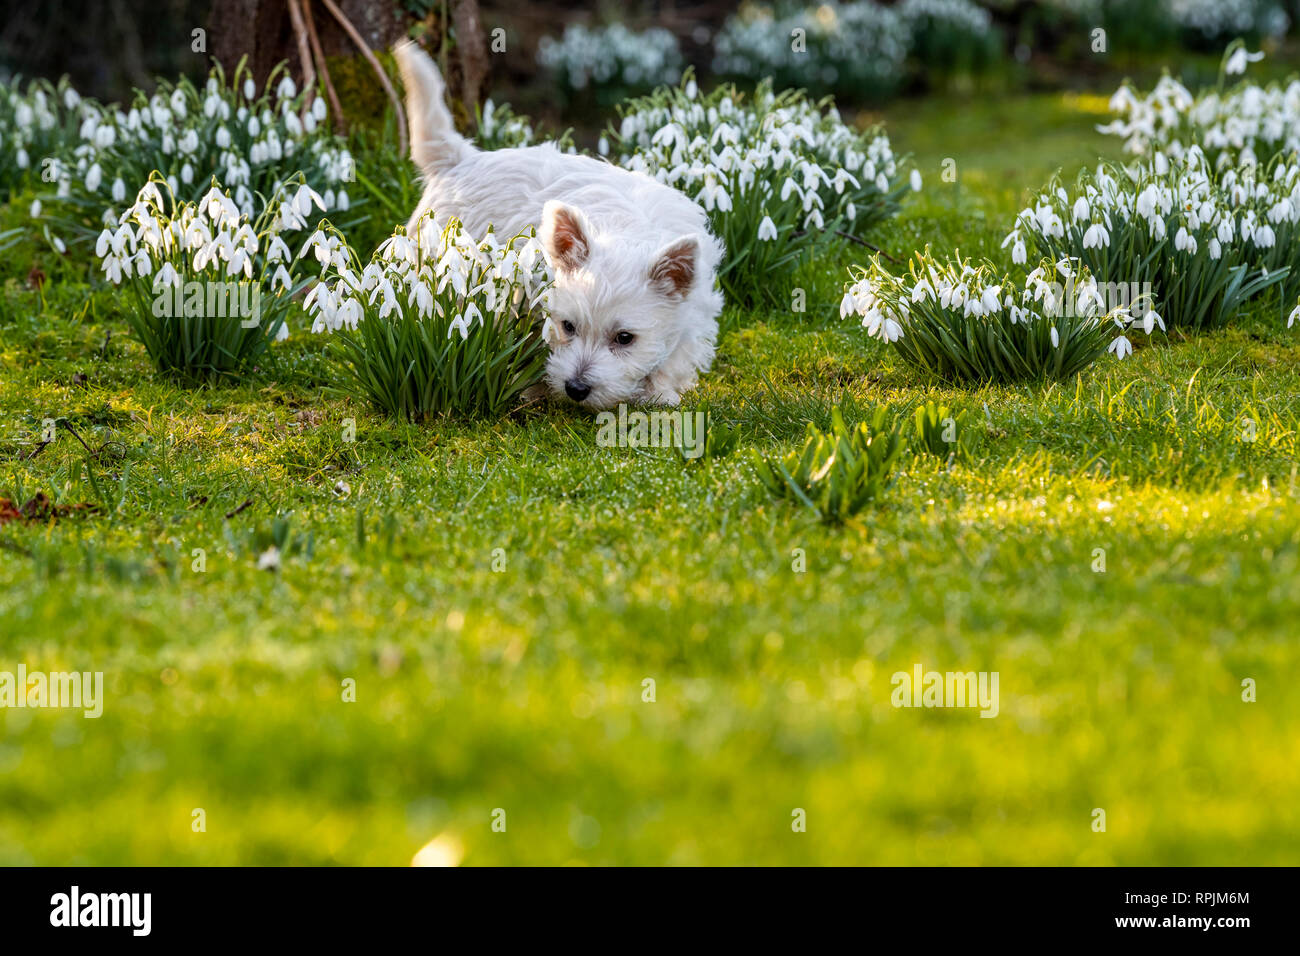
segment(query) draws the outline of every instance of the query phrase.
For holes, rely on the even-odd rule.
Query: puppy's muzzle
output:
[[[570,379],[565,382],[565,391],[569,398],[576,402],[580,402],[587,398],[591,391],[591,387],[586,383],[577,379]]]

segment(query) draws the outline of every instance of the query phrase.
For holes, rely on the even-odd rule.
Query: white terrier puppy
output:
[[[444,83],[432,60],[412,42],[406,40],[394,49],[405,87],[412,157],[427,186],[411,220],[412,227],[430,208],[441,218],[458,217],[473,236],[483,236],[491,224],[498,236],[512,236],[534,226],[555,278],[550,318],[543,333],[550,347],[546,378],[550,389],[588,407],[602,408],[626,401],[676,405],[712,362],[722,297],[715,285],[715,272],[724,250],[709,232],[705,212],[686,196],[644,174],[631,172],[592,158],[561,153],[554,144],[481,152],[457,133],[444,100]]]

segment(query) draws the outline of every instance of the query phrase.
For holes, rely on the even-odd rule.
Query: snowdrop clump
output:
[[[1285,34],[1289,25],[1289,18],[1281,4],[1271,0],[1164,0],[1164,5],[1169,17],[1182,28],[1195,33],[1207,40],[1244,35],[1264,37],[1281,36]]]
[[[489,98],[478,111],[475,141],[479,149],[488,150],[528,147],[544,141],[554,141],[564,152],[573,153],[577,150],[568,131],[555,138],[540,134],[534,128],[528,117],[516,114],[508,103],[497,104]]]
[[[508,104],[498,105],[490,98],[485,101],[478,114],[476,142],[479,147],[486,150],[527,147],[535,144],[533,126],[527,117],[516,115]]]
[[[840,241],[837,232],[859,235],[874,223],[897,213],[901,196],[922,186],[914,168],[907,176],[886,135],[879,127],[860,132],[845,125],[832,104],[812,102],[794,90],[776,94],[766,81],[748,98],[726,85],[704,97],[689,74],[679,88],[664,88],[625,106],[619,126],[608,134],[613,154],[624,168],[644,172],[690,196],[708,212],[713,230],[724,242],[728,252],[719,275],[725,291],[734,302],[785,296],[779,280],[793,271],[804,257],[823,242]]]
[[[315,332],[330,332],[350,391],[391,415],[416,420],[443,414],[498,416],[511,410],[524,390],[541,381],[547,353],[544,337],[551,278],[540,245],[531,232],[502,242],[492,233],[475,240],[455,218],[444,224],[428,213],[410,235],[403,227],[383,243],[365,266],[333,227],[323,226],[309,236],[298,256],[312,255],[322,266],[321,280],[305,299]]]
[[[670,31],[658,27],[635,33],[622,24],[593,28],[580,24],[570,24],[560,40],[545,36],[540,40],[537,57],[538,62],[553,73],[563,86],[576,91],[600,87],[636,90],[648,89],[658,85],[676,83],[681,75],[683,62],[677,39]]]
[[[293,296],[307,284],[281,234],[305,226],[314,209],[323,207],[322,199],[300,179],[272,197],[256,221],[251,221],[228,192],[214,185],[196,202],[177,201],[162,174],[153,174],[115,224],[106,225],[96,240],[95,252],[106,280],[129,291],[124,308],[128,322],[161,372],[197,382],[246,371],[264,352],[272,340],[287,336],[286,318]]]
[[[909,273],[897,277],[881,267],[878,257],[866,268],[857,270],[841,301],[840,317],[859,316],[868,334],[890,343],[909,365],[948,381],[1009,382],[1072,378],[1109,350],[1120,359],[1133,352],[1127,333],[1137,328],[1148,334],[1164,324],[1144,294],[1123,295],[1118,302],[1077,259],[1044,260],[1019,283],[986,262],[975,264],[960,258],[939,262],[927,251],[909,263]]]
[[[1095,171],[1082,173],[1071,192],[1058,180],[1022,210],[1002,246],[1011,246],[1013,262],[1024,263],[1030,253],[1053,258],[1078,257],[1103,282],[1149,284],[1163,314],[1174,327],[1198,329],[1223,324],[1249,297],[1285,279],[1284,295],[1293,290],[1300,264],[1300,249],[1295,242],[1300,214],[1300,165],[1279,160],[1269,167],[1247,166],[1214,172],[1198,146],[1191,146],[1180,162],[1171,162],[1157,151],[1150,161],[1127,167],[1099,166]]]
[[[1002,38],[992,23],[992,17],[988,10],[969,0],[902,0],[896,9],[909,30],[911,56],[924,66],[924,73],[982,72],[998,59],[1002,49]]]
[[[82,115],[91,107],[65,79],[56,85],[44,80],[31,81],[24,90],[17,81],[0,84],[0,199],[5,199],[14,190],[38,178],[42,161],[75,137]]]
[[[881,98],[893,92],[899,84],[912,40],[907,24],[896,10],[868,0],[846,3],[830,1],[787,11],[760,4],[747,5],[729,18],[715,38],[713,72],[754,82],[770,77],[778,88],[791,87],[840,92],[860,97]]]
[[[52,166],[58,193],[50,204],[60,211],[53,217],[69,239],[92,237],[102,223],[115,221],[121,208],[153,171],[159,171],[174,195],[184,199],[198,199],[216,178],[229,189],[235,206],[248,218],[259,215],[258,195],[270,196],[296,172],[301,172],[329,210],[348,210],[351,204],[347,186],[355,179],[353,159],[342,140],[328,132],[325,101],[317,96],[309,110],[288,73],[276,71],[261,92],[242,63],[228,85],[221,69],[216,66],[201,89],[185,79],[174,85],[162,80],[152,97],[139,92],[130,108],[94,106],[81,121],[78,143],[58,154]]]
[[[1191,146],[1198,146],[1218,167],[1266,162],[1279,155],[1300,152],[1300,80],[1292,79],[1285,84],[1273,83],[1263,86],[1243,81],[1230,90],[1212,89],[1197,96],[1167,74],[1160,79],[1150,93],[1143,94],[1126,83],[1111,98],[1110,109],[1117,117],[1110,123],[1097,128],[1104,134],[1123,137],[1125,150],[1144,157],[1160,151],[1173,160],[1181,160]],[[1242,43],[1233,43],[1224,55],[1223,77],[1243,74],[1249,62],[1257,62],[1264,54],[1250,53]]]

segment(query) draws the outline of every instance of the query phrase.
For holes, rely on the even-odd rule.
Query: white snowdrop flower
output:
[[[1300,316],[1300,304],[1297,304],[1296,308],[1292,310],[1289,316],[1287,326],[1288,328],[1292,327]]]
[[[243,95],[246,100],[255,100],[257,91],[255,84],[251,77],[247,77],[243,84]]]
[[[1208,251],[1211,259],[1216,261],[1221,258],[1222,250],[1221,244],[1217,238],[1211,238],[1208,244]]]
[[[138,193],[138,202],[160,206],[162,205],[162,196],[154,182],[150,181],[145,184]]]
[[[1118,359],[1122,359],[1131,354],[1133,350],[1131,342],[1124,335],[1119,335],[1114,338],[1108,347],[1108,351],[1115,355]]]
[[[182,167],[180,175],[182,183],[189,185],[193,182],[194,172],[192,165],[187,162]]]
[[[309,114],[316,123],[324,122],[327,117],[327,107],[324,99],[318,96],[314,100]]]
[[[166,261],[157,272],[153,281],[153,289],[155,293],[168,286],[178,288],[182,286],[183,280],[170,261]]]
[[[107,281],[114,285],[119,285],[123,277],[123,262],[118,256],[108,256],[103,261],[102,267]]]
[[[279,571],[281,565],[281,553],[278,547],[272,545],[259,555],[257,562],[257,570]]]
[[[467,339],[469,334],[469,322],[465,315],[461,314],[454,317],[450,323],[447,332],[447,336],[449,339],[454,331],[459,331],[462,340]]]
[[[1181,227],[1175,237],[1174,242],[1175,249],[1181,251],[1185,251],[1193,255],[1197,252],[1197,243],[1195,238],[1189,233],[1185,227]]]
[[[348,194],[345,190],[341,189],[336,194],[334,207],[340,211],[348,211],[350,207],[350,200]]]
[[[1110,243],[1110,238],[1108,230],[1099,222],[1091,225],[1085,232],[1083,239],[1083,248],[1086,249],[1108,247]],[[1163,220],[1155,220],[1159,222]]]
[[[1050,337],[1053,348],[1059,348],[1060,343],[1060,339],[1057,327],[1053,326],[1050,329]]]
[[[769,241],[777,239],[778,233],[776,226],[770,216],[764,216],[764,217],[758,228],[758,239],[761,241]]]
[[[981,303],[984,314],[992,314],[999,311],[1001,307],[999,286],[990,286],[984,290],[981,296]]]
[[[277,99],[290,99],[295,98],[297,91],[293,80],[287,73],[277,85],[276,92]]]
[[[856,302],[852,289],[845,292],[841,300],[840,307],[840,317],[843,319],[856,311]],[[1296,313],[1300,313],[1300,306],[1297,306],[1296,312],[1292,314],[1292,320],[1294,320]]]
[[[91,165],[87,172],[84,183],[86,189],[90,192],[96,192],[102,182],[102,171],[98,162]]]
[[[1159,196],[1153,185],[1148,185],[1138,196],[1135,207],[1137,214],[1147,219],[1154,217]]]
[[[304,183],[297,190],[292,201],[294,206],[303,217],[310,214],[313,203],[324,212],[326,208],[322,197]]]
[[[910,174],[910,183],[911,189],[915,192],[920,192],[922,188],[922,177],[918,170],[913,169]],[[884,191],[883,186],[881,191]]]
[[[1255,244],[1260,248],[1270,248],[1274,246],[1275,242],[1275,234],[1273,229],[1266,223],[1255,228],[1252,238]]]
[[[1074,202],[1072,213],[1073,219],[1076,223],[1089,220],[1090,216],[1089,204],[1085,198],[1081,196]]]
[[[30,164],[30,159],[26,149],[20,147],[16,152],[15,157],[15,161],[18,168],[23,169],[29,168]]]
[[[119,177],[113,181],[110,191],[111,198],[115,202],[122,202],[125,198],[126,192],[125,185],[122,179]]]
[[[1229,58],[1224,67],[1225,75],[1234,75],[1243,74],[1247,67],[1248,63],[1261,61],[1264,57],[1263,51],[1258,51],[1254,53],[1248,53],[1244,45],[1237,48]]]
[[[31,204],[29,210],[29,218],[36,219],[40,218],[42,210],[42,205],[40,199],[35,199]]]
[[[1158,325],[1163,330],[1165,330],[1165,325],[1161,316],[1153,309],[1147,308],[1142,317],[1144,332],[1149,336],[1153,331],[1154,327]]]

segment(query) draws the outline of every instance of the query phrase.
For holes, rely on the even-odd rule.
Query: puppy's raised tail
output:
[[[422,174],[455,165],[474,149],[455,129],[453,118],[444,101],[445,84],[436,66],[426,53],[410,40],[404,40],[393,49],[405,90],[411,158]]]

